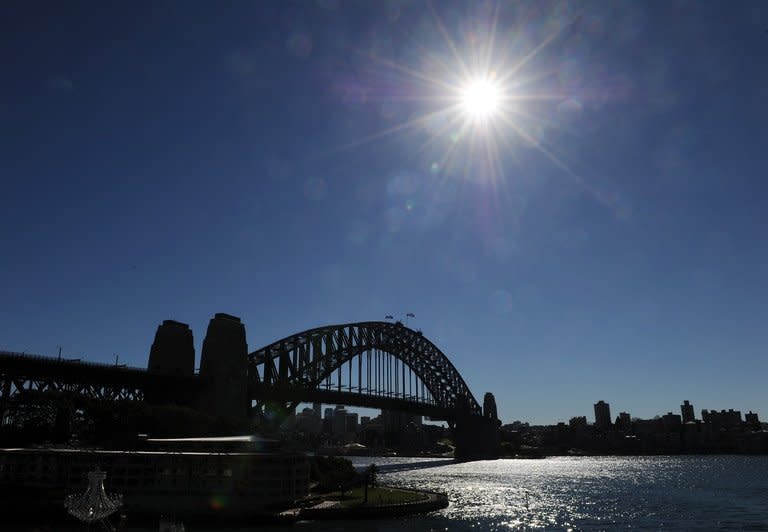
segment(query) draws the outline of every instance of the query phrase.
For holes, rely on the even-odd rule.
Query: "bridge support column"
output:
[[[473,415],[469,412],[464,412],[457,417],[454,429],[455,451],[455,460],[460,461],[466,461],[498,458],[500,454],[500,438],[499,429],[500,423],[498,419],[495,399],[492,393],[486,393],[484,399],[483,416]]]
[[[158,374],[185,377],[190,377],[194,376],[195,353],[192,332],[188,325],[172,320],[165,320],[158,328],[150,352],[147,371]],[[165,389],[146,389],[146,400],[151,404],[175,403],[189,406],[192,398],[187,390]]]
[[[222,313],[218,313],[210,320],[206,336],[203,343],[201,358],[200,377],[203,381],[202,391],[199,400],[199,409],[215,416],[244,420],[249,418],[248,380],[247,373],[247,349],[245,329],[239,318]]]

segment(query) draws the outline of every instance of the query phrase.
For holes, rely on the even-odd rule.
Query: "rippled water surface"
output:
[[[743,529],[768,530],[768,456],[683,456],[676,457],[568,457],[533,460],[499,460],[446,465],[405,471],[384,472],[381,476],[382,483],[447,492],[451,503],[446,510],[394,522],[377,522],[361,528],[367,530],[465,530],[555,529],[594,530],[621,528],[672,529]],[[386,471],[397,461],[383,459],[382,470]],[[327,528],[334,530],[359,529],[340,524]],[[307,524],[308,528],[324,529],[322,524]],[[358,463],[367,463],[371,460],[359,459]]]

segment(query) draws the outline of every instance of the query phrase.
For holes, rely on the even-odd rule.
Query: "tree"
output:
[[[364,498],[363,502],[364,504],[368,502],[368,491],[369,483],[371,488],[375,487],[376,481],[376,475],[378,470],[375,464],[371,464],[367,469],[365,478],[364,487]]]
[[[317,456],[313,458],[310,478],[318,482],[318,487],[320,491],[331,491],[339,489],[343,486],[360,482],[360,476],[355,470],[351,462],[343,458],[337,457],[329,457]]]
[[[371,487],[375,487],[376,485],[378,469],[375,463],[372,463],[368,468],[368,480],[371,486]]]

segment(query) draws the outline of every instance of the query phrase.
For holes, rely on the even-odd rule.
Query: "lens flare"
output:
[[[210,509],[217,511],[222,510],[227,504],[227,500],[225,496],[218,494],[214,494],[209,500],[209,505]]]

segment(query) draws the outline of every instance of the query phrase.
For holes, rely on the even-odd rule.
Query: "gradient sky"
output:
[[[405,316],[448,355],[477,397],[494,391],[502,420],[550,423],[592,413],[597,399],[641,418],[678,410],[683,398],[700,408],[755,410],[768,419],[768,238],[768,2],[534,2],[530,3],[308,0],[304,2],[2,2],[0,16],[0,349],[54,355],[61,345],[64,356],[145,366],[155,328],[169,317],[192,325],[198,357],[208,320],[218,311],[242,317],[252,350],[315,325]],[[455,108],[455,86],[489,69],[503,82],[507,103],[487,124],[469,123]]]

